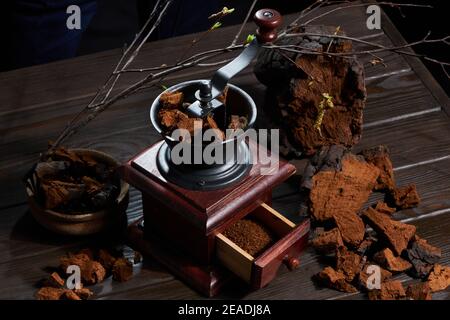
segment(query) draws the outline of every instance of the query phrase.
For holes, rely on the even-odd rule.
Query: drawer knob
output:
[[[283,260],[283,262],[287,267],[290,271],[294,271],[293,270],[298,268],[300,264],[300,262],[298,258],[297,258],[286,256]]]

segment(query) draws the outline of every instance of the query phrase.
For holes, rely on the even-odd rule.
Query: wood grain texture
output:
[[[57,236],[46,231],[33,220],[27,210],[21,178],[45,148],[48,140],[54,139],[67,122],[92,96],[108,75],[119,56],[120,49],[0,74],[0,254],[0,280],[2,287],[0,299],[32,299],[36,290],[36,283],[48,274],[46,268],[57,265],[60,255],[106,239],[90,238],[76,239]],[[441,247],[443,251],[442,264],[450,264],[450,122],[449,99],[419,60],[386,52],[381,55],[387,65],[368,66],[370,57],[361,58],[366,67],[367,103],[364,115],[365,126],[361,143],[355,147],[356,151],[377,144],[386,144],[390,147],[398,185],[416,182],[422,201],[420,207],[397,212],[394,218],[414,223],[418,228],[418,233],[432,244]],[[161,90],[157,88],[142,92],[118,103],[72,139],[69,145],[95,148],[110,153],[122,162],[159,139],[147,116],[150,103]],[[250,293],[244,283],[232,282],[218,298],[269,299],[364,299],[364,295],[346,295],[316,286],[310,277],[320,270],[327,261],[314,253],[312,249],[307,249],[301,258],[301,267],[290,273],[282,266],[278,276],[265,288]],[[144,263],[134,266],[134,276],[130,281],[123,283],[114,282],[109,279],[94,288],[97,299],[198,299],[202,297],[178,280],[152,259],[146,259]],[[355,8],[347,11],[339,11],[317,22],[342,27],[350,36],[360,36],[385,45],[405,43],[403,38],[383,13],[383,30],[370,31],[365,28],[366,8]],[[135,65],[154,65],[174,61],[177,52],[195,36],[190,35],[146,44]],[[295,176],[274,190],[272,206],[296,223],[300,196],[297,191],[300,176]],[[258,107],[264,104],[265,86],[258,84],[250,67],[232,81],[253,96]],[[231,42],[238,26],[219,29],[198,44],[197,52],[213,47],[224,46]],[[169,85],[182,81],[209,77],[215,68],[194,68],[166,78],[164,85]],[[142,217],[142,200],[139,192],[131,188],[128,216],[130,222]],[[143,75],[134,74],[125,77],[118,90]],[[448,290],[434,295],[435,299],[450,299]],[[242,34],[254,33],[255,26],[249,24]],[[381,195],[373,194],[371,201],[380,199]],[[408,277],[402,276],[401,281],[411,281]],[[285,21],[291,21],[295,16],[288,16]],[[355,49],[364,49],[362,45],[355,45]],[[301,167],[301,161],[295,161]]]

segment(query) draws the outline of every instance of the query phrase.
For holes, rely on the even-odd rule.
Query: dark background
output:
[[[131,42],[156,0],[12,0],[6,10],[6,19],[3,20],[2,37],[7,45],[3,48],[0,70],[4,71],[28,66],[120,47]],[[177,0],[172,6],[160,27],[150,40],[155,40],[200,31],[209,28],[211,23],[206,17],[210,14],[218,11],[224,6],[237,9],[234,13],[223,20],[224,25],[238,24],[242,21],[252,0]],[[400,10],[396,8],[383,7],[386,12],[408,42],[422,38],[430,29],[433,37],[442,37],[449,34],[449,18],[445,0],[393,0],[394,2],[428,4],[434,5],[435,9],[411,8],[404,8]],[[284,14],[298,11],[310,4],[312,0],[260,0],[256,8],[269,7],[276,8]],[[83,31],[66,33],[65,22],[67,15],[64,9],[70,4],[78,4],[82,7]],[[435,44],[415,47],[416,52],[425,54],[444,61],[450,57],[449,46]],[[424,62],[448,93],[450,92],[450,82],[439,66],[432,63]]]

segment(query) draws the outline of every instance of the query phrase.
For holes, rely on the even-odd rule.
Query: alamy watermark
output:
[[[81,28],[81,10],[79,6],[77,5],[71,5],[67,7],[66,12],[69,15],[66,21],[66,25],[69,30],[80,30]]]
[[[194,132],[193,136],[187,129],[177,129],[173,131],[171,136],[175,141],[179,141],[171,150],[171,159],[173,163],[177,165],[184,164],[204,164],[208,165],[217,164],[223,164],[228,159],[233,159],[239,164],[244,164],[250,162],[252,165],[258,163],[262,165],[260,172],[261,175],[271,175],[277,172],[279,163],[279,129],[249,129],[244,132],[242,129],[227,129],[223,137],[217,129],[212,129],[202,130],[202,121],[194,121]],[[238,152],[240,144],[247,139],[258,141],[258,152],[248,159],[243,152]],[[270,156],[268,152],[269,145],[270,141]]]
[[[377,265],[369,265],[365,271],[367,275],[369,275],[366,282],[366,286],[368,290],[381,289],[381,268]]]
[[[375,29],[380,30],[381,28],[381,8],[377,5],[371,5],[367,7],[366,12],[366,13],[370,15],[367,19],[366,21],[366,25],[369,30],[373,30]]]

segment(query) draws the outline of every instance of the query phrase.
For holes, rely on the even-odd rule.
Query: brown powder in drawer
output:
[[[248,219],[243,219],[236,222],[230,227],[222,233],[226,236],[226,237],[235,243],[246,252],[255,257],[262,253],[266,249],[273,244],[275,240],[271,232],[264,226],[258,222],[254,220]]]

